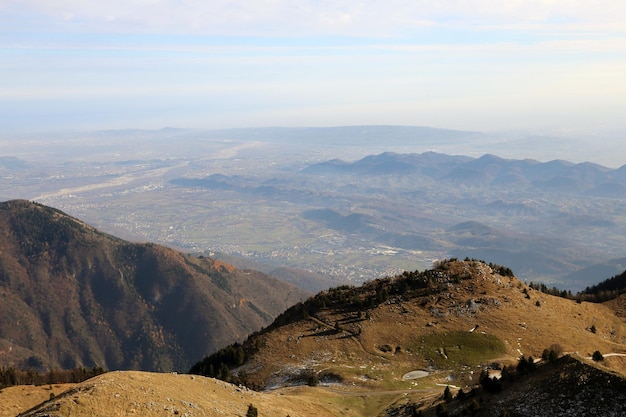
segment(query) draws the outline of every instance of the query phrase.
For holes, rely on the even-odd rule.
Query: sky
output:
[[[62,130],[177,127],[216,128],[277,126],[324,126],[398,124],[482,131],[582,132],[589,135],[626,130],[626,2],[619,0],[406,0],[45,0],[0,0],[0,134]]]

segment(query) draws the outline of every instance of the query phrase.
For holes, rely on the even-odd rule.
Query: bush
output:
[[[308,386],[314,387],[318,385],[319,383],[319,379],[318,375],[315,371],[311,371],[307,373],[306,378],[306,382]]]
[[[542,359],[547,362],[551,362],[559,358],[559,357],[562,353],[562,348],[559,344],[554,344],[544,350],[542,354]]]
[[[462,390],[464,389],[459,389],[459,390],[455,398],[459,401],[463,401],[467,398],[466,393]]]
[[[602,354],[599,350],[597,350],[593,353],[592,358],[593,360],[597,362],[602,361],[604,358]]]
[[[250,404],[248,407],[247,414],[246,412],[246,417],[258,417],[258,411],[256,407],[254,405]]]

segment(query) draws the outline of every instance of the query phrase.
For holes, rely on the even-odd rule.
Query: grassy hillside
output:
[[[580,415],[614,416],[624,414],[626,383],[623,373],[626,356],[626,323],[607,305],[579,302],[535,291],[513,276],[510,269],[477,261],[441,261],[433,270],[405,273],[397,277],[371,281],[360,287],[345,286],[322,292],[286,310],[267,328],[250,336],[244,343],[231,345],[193,366],[196,372],[210,369],[233,381],[264,390],[260,392],[203,376],[125,372],[115,372],[95,377],[21,415],[34,417],[48,415],[101,416],[117,414],[212,416],[231,415],[244,416],[252,405],[260,416],[324,416],[395,417],[457,415],[487,416]],[[605,357],[596,363],[590,357],[599,350]],[[11,392],[0,393],[3,402]],[[227,361],[233,365],[224,371]]]
[[[115,372],[106,374],[80,384],[27,412],[19,415],[25,417],[59,416],[92,417],[135,415],[144,417],[171,416],[200,416],[211,417],[232,416],[245,416],[249,406],[253,405],[258,411],[258,416],[337,416],[356,417],[362,415],[358,410],[351,410],[335,406],[340,396],[336,394],[327,394],[322,401],[313,390],[303,390],[286,395],[275,393],[259,393],[209,378],[188,375],[160,374],[141,372]]]
[[[372,281],[360,287],[341,287],[326,291],[288,310],[267,329],[250,337],[239,349],[246,354],[241,366],[232,366],[233,381],[238,377],[252,386],[264,388],[306,383],[312,374],[322,381],[338,381],[344,385],[381,389],[423,388],[452,381],[458,386],[470,386],[476,382],[476,370],[493,362],[515,363],[521,355],[539,358],[545,348],[557,343],[564,352],[576,352],[586,357],[597,351],[626,353],[626,325],[605,305],[574,301],[548,295],[532,289],[513,276],[508,269],[473,261],[446,261],[433,270],[403,274],[398,277]],[[403,379],[404,374],[414,370],[426,370],[429,376],[418,381]],[[207,358],[191,370],[202,373],[212,366],[217,371],[219,364]]]

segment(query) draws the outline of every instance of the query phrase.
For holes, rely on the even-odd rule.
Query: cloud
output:
[[[34,112],[46,120],[64,120],[69,124],[105,120],[113,124],[118,117],[136,127],[144,118],[165,124],[176,124],[173,116],[201,125],[312,124],[375,123],[424,124],[462,128],[529,124],[534,120],[565,127],[574,122],[591,124],[607,115],[614,125],[624,126],[618,110],[625,107],[626,1],[516,0],[497,2],[490,0],[247,0],[0,0],[0,105],[17,120],[29,125]]]
[[[383,1],[343,0],[194,0],[7,0],[0,7],[3,15],[21,19],[32,28],[46,26],[57,30],[94,31],[105,33],[163,33],[260,36],[307,36],[330,35],[353,36],[390,36],[433,27],[463,27],[475,30],[497,29],[597,31],[625,30],[626,26],[626,2],[615,1],[527,0],[511,0],[500,2],[489,0],[391,0]]]

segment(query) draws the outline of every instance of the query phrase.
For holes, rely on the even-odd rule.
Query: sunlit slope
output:
[[[377,389],[398,389],[410,387],[413,381],[402,380],[403,375],[414,370],[426,370],[432,382],[453,381],[458,385],[470,385],[475,370],[492,362],[514,363],[521,356],[540,358],[544,349],[558,343],[563,352],[577,352],[582,356],[590,356],[596,350],[603,352],[626,352],[626,325],[607,306],[555,297],[532,289],[513,276],[507,268],[474,261],[445,261],[432,270],[369,282],[360,287],[341,287],[324,292],[288,310],[267,329],[250,337],[239,349],[246,353],[242,366],[231,366],[232,375],[253,386],[266,388],[307,382],[312,374],[323,380]],[[194,367],[194,371],[217,370],[217,365],[208,358]]]
[[[255,392],[210,378],[190,375],[167,374],[128,371],[107,373],[84,382],[19,416],[26,417],[61,416],[87,417],[126,416],[158,417],[165,416],[202,416],[206,417],[245,416],[250,405],[256,408],[260,416],[360,416],[357,412],[336,407],[332,402],[322,401],[311,392],[303,391],[293,395],[269,394]],[[324,394],[332,400],[333,394]]]

